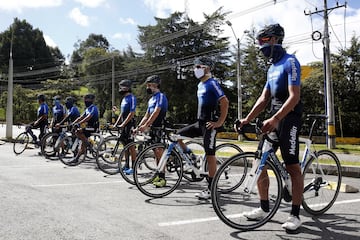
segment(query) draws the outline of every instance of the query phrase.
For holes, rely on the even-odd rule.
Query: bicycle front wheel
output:
[[[134,142],[128,143],[123,149],[123,150],[120,154],[118,162],[118,170],[125,181],[133,185],[135,184],[133,174],[131,174],[131,168],[132,170],[135,168],[135,164],[136,156],[140,155],[141,151],[145,150],[146,142],[142,141],[136,141]],[[143,165],[139,167],[144,167],[153,170],[157,169],[156,168],[156,166],[147,165],[147,164],[146,160]]]
[[[212,204],[217,215],[224,223],[233,228],[241,230],[251,230],[260,227],[270,220],[275,214],[281,202],[282,194],[281,196],[282,183],[280,175],[271,161],[267,161],[266,167],[262,170],[265,175],[264,177],[260,176],[257,181],[258,184],[269,184],[268,194],[266,197],[269,201],[269,207],[270,211],[263,216],[263,218],[255,220],[251,220],[246,216],[252,211],[260,207],[260,199],[254,178],[254,174],[250,174],[244,163],[258,161],[255,153],[246,152],[233,156],[222,164],[214,176],[211,190]],[[228,180],[221,177],[230,169],[231,169]],[[241,183],[237,188],[232,191],[227,191],[230,187],[238,184]],[[252,181],[254,186],[252,187]]]
[[[311,157],[307,163],[304,170],[303,174],[304,180],[304,189],[302,205],[305,210],[309,213],[315,215],[319,215],[325,213],[335,202],[339,192],[342,178],[340,162],[337,157],[334,153],[328,150],[321,150],[315,153],[315,157]]]
[[[166,196],[171,193],[177,188],[181,181],[183,174],[183,163],[181,158],[178,153],[173,149],[168,157],[168,158],[164,168],[158,167],[158,163],[164,151],[168,151],[166,145],[162,143],[157,143],[148,147],[141,152],[137,158],[135,162],[134,171],[134,178],[135,184],[140,191],[147,196],[155,198],[158,198]],[[158,176],[160,172],[165,174],[165,184],[162,186],[160,186],[155,183]]]
[[[16,155],[18,155],[24,152],[27,147],[27,146],[29,142],[30,137],[29,137],[28,133],[24,132],[22,133],[20,133],[15,139],[13,147],[13,150]]]

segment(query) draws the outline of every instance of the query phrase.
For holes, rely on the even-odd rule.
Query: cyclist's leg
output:
[[[303,187],[304,187],[303,181],[303,177],[301,173],[301,169],[299,163],[299,143],[298,138],[301,125],[301,116],[295,113],[290,113],[280,122],[279,127],[279,144],[281,152],[282,157],[286,165],[286,168],[291,177],[292,189],[292,208],[290,216],[286,222],[282,226],[283,228],[291,230],[296,230],[301,224],[299,216],[300,211],[300,207],[302,200]]]
[[[208,164],[208,171],[209,171],[207,179],[208,183],[208,185],[207,189],[206,189],[201,192],[196,194],[196,198],[197,197],[201,199],[210,199],[211,197],[211,193],[210,191],[213,178],[216,172],[217,166],[217,162],[215,154],[216,148],[216,133],[217,133],[216,129],[207,129],[205,125],[205,122],[201,122],[200,121],[199,126],[203,134],[203,137],[205,153],[206,157],[205,157]]]

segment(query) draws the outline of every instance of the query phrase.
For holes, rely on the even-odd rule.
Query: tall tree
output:
[[[22,21],[15,17],[13,24],[9,28],[9,29],[0,34],[0,72],[7,74],[8,70],[9,56],[10,49],[12,43],[12,52],[14,68],[14,83],[25,85],[30,85],[38,84],[49,78],[56,78],[60,76],[61,66],[64,62],[64,58],[59,49],[47,46],[42,33],[39,29],[33,29],[32,25],[23,20]]]
[[[224,21],[225,15],[221,8],[210,15],[204,15],[206,21],[202,24],[195,22],[189,18],[184,13],[176,12],[172,14],[167,18],[155,18],[156,24],[152,26],[139,26],[139,42],[144,52],[145,61],[150,62],[152,65],[148,74],[159,74],[162,80],[161,88],[168,95],[170,108],[168,116],[172,119],[173,122],[182,123],[192,122],[196,117],[197,102],[196,95],[196,86],[198,82],[193,75],[192,68],[194,58],[198,56],[205,55],[213,58],[216,62],[216,67],[213,72],[215,76],[221,82],[225,82],[226,73],[224,70],[227,68],[225,63],[229,62],[229,58],[227,46],[228,42],[227,38],[220,38],[222,30],[220,28]]]

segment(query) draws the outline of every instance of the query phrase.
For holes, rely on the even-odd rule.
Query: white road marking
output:
[[[162,222],[158,223],[158,226],[163,227],[170,226],[174,226],[190,224],[197,223],[214,221],[218,221],[220,219],[217,217],[209,217],[207,218],[200,218],[185,220],[174,221],[168,222]],[[347,204],[351,203],[360,202],[360,199],[355,199],[351,200],[347,200],[335,202],[334,205]],[[235,214],[228,217],[232,218],[237,217],[241,214]],[[287,209],[285,209],[280,210],[283,211]]]
[[[71,186],[89,185],[112,184],[117,183],[123,183],[126,181],[120,180],[119,181],[115,181],[99,182],[93,182],[75,183],[71,183],[49,184],[39,184],[31,185],[31,187],[54,187]]]

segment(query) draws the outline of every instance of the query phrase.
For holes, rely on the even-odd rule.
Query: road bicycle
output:
[[[25,149],[29,149],[40,148],[38,147],[42,145],[41,140],[38,142],[33,141],[33,139],[31,135],[32,130],[32,126],[30,125],[26,125],[25,127],[25,131],[21,133],[15,138],[13,146],[13,150],[16,155],[22,154],[25,150]],[[46,126],[45,131],[46,134],[48,132],[48,128]]]
[[[61,162],[68,166],[77,166],[88,158],[89,159],[95,159],[96,157],[98,147],[104,139],[100,133],[96,132],[91,133],[87,140],[85,152],[80,155],[76,162],[75,159],[81,147],[82,140],[75,136],[75,132],[78,127],[74,126],[71,132],[71,136],[67,135],[61,139],[58,143],[59,145],[56,144],[55,148],[58,149],[58,155]]]
[[[156,143],[151,145],[138,154],[136,159],[134,169],[134,178],[135,184],[140,191],[147,196],[155,198],[158,198],[166,196],[174,191],[179,185],[183,177],[188,180],[193,181],[202,181],[208,174],[208,169],[207,162],[205,158],[205,152],[202,144],[202,140],[183,136],[173,133],[177,130],[171,129],[166,129],[166,133],[169,143]],[[160,188],[153,185],[152,182],[154,179],[160,172],[165,172],[166,185]],[[235,154],[242,151],[237,145],[228,143],[222,145],[223,149],[232,150],[227,152],[235,155]],[[191,150],[192,154],[185,153],[178,142],[178,140],[187,141],[188,147]],[[217,160],[217,164],[222,164],[223,158],[219,157]],[[149,166],[144,168],[143,165]]]
[[[243,230],[251,230],[260,227],[270,220],[278,210],[283,199],[287,202],[291,202],[291,180],[284,165],[278,158],[272,146],[276,141],[273,134],[267,134],[259,133],[261,124],[257,122],[256,126],[259,136],[259,144],[256,152],[246,152],[235,155],[221,165],[214,177],[211,190],[212,204],[217,216],[226,224],[236,229]],[[331,150],[324,150],[316,151],[312,142],[312,133],[318,120],[323,120],[327,116],[319,115],[308,115],[308,117],[314,119],[308,138],[299,138],[300,141],[305,143],[305,148],[302,159],[300,163],[304,181],[304,185],[302,205],[307,212],[314,215],[319,215],[325,213],[334,203],[338,195],[340,189],[342,177],[340,163],[336,155]],[[260,202],[256,185],[258,181],[265,180],[259,178],[262,171],[267,171],[270,181],[268,192],[269,192],[270,210],[265,217],[259,220],[251,221],[244,216],[244,213],[253,210],[258,207]],[[222,177],[226,172],[228,179]],[[252,166],[250,170],[250,163]],[[231,191],[228,190],[232,187]]]

